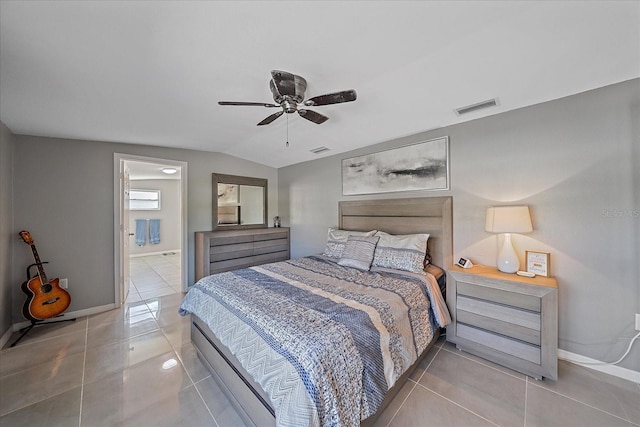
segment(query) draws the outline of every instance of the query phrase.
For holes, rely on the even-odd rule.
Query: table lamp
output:
[[[519,269],[519,258],[511,242],[511,233],[527,233],[533,230],[528,206],[497,206],[487,208],[485,228],[487,232],[504,234],[504,241],[503,246],[499,253],[497,263],[498,268],[501,272],[508,273],[516,273]]]

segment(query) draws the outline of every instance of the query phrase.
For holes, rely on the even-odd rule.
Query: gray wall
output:
[[[160,219],[160,243],[151,245],[149,242],[149,234],[147,234],[147,240],[145,246],[139,246],[135,244],[135,237],[131,237],[129,249],[131,255],[138,255],[168,251],[179,249],[181,244],[181,229],[180,216],[181,200],[180,196],[181,184],[181,180],[157,179],[151,180],[132,180],[130,183],[130,189],[156,190],[160,190],[160,210],[132,210],[129,212],[130,220],[130,229],[132,233],[136,231],[135,222],[136,219]],[[149,225],[147,222],[147,233]]]
[[[32,233],[42,259],[51,262],[45,269],[50,277],[68,277],[72,301],[69,312],[114,303],[114,153],[119,153],[188,162],[188,218],[189,284],[194,282],[193,232],[212,229],[212,173],[243,175],[269,179],[269,213],[276,211],[278,194],[277,169],[222,154],[147,146],[14,135],[14,195],[13,199],[14,215],[13,231],[28,229]],[[13,283],[22,279],[25,265],[30,263],[31,254],[26,245],[14,244],[12,276]],[[19,309],[22,304],[22,297],[14,299],[13,322],[22,321]]]
[[[11,274],[12,258],[12,243],[18,238],[12,227],[13,212],[12,181],[12,162],[13,136],[4,123],[0,122],[0,338],[11,328],[12,297],[13,291],[19,292],[19,285],[21,281],[14,282]]]
[[[279,212],[285,225],[292,227],[292,257],[298,257],[320,252],[324,249],[327,227],[337,225],[337,204],[339,200],[374,198],[452,195],[454,211],[454,256],[467,256],[476,263],[496,265],[497,237],[483,231],[487,206],[503,204],[528,204],[532,210],[534,233],[514,237],[514,244],[523,259],[525,250],[538,250],[551,252],[551,268],[559,283],[559,348],[605,362],[616,360],[624,351],[629,341],[618,338],[634,336],[634,313],[640,313],[640,135],[638,121],[640,114],[640,79],[630,81],[546,103],[386,142],[351,152],[279,169]],[[451,190],[446,192],[405,192],[382,195],[342,197],[341,192],[341,159],[432,139],[441,136],[450,136]],[[636,344],[621,366],[640,372],[640,345]]]

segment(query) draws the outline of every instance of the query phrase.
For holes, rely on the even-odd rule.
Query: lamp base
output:
[[[499,271],[506,273],[516,273],[519,269],[519,259],[517,255],[511,242],[511,236],[509,232],[504,235],[504,241],[503,246],[498,256],[497,265]]]

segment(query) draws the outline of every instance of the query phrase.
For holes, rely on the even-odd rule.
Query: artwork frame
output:
[[[525,257],[527,270],[525,271],[538,275],[546,277],[550,277],[550,253],[546,252],[532,251],[525,251]]]
[[[450,190],[449,157],[449,137],[445,136],[400,147],[364,155],[348,158],[342,160],[342,194],[346,196],[406,191],[423,191]]]
[[[218,183],[218,205],[235,205],[239,203],[239,185],[237,184]]]

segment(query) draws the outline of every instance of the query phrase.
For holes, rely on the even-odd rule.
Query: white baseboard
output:
[[[594,359],[560,349],[558,349],[558,358],[588,368],[611,375],[636,383],[640,383],[640,372],[632,370],[615,365],[608,364]]]
[[[114,304],[109,304],[71,312],[66,312],[60,316],[50,319],[53,322],[61,320],[76,318],[93,315],[114,309],[117,306]],[[29,326],[32,322],[26,321],[14,324],[13,325],[12,330],[8,330],[9,336],[13,332],[17,331],[25,327]],[[46,321],[39,324],[46,324]]]

